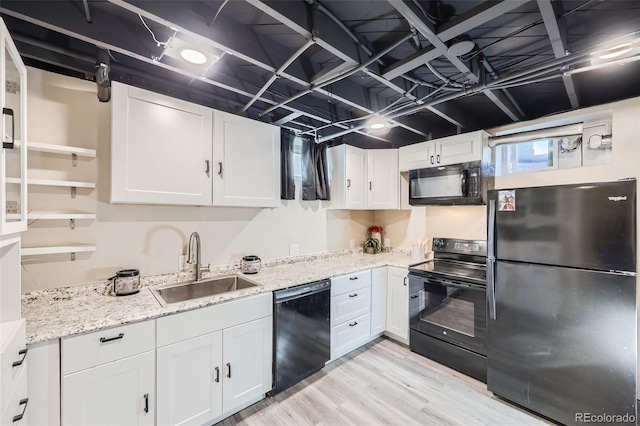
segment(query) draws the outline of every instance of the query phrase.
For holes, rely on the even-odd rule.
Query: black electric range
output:
[[[478,379],[486,382],[486,250],[487,246],[486,241],[434,238],[433,243],[434,259],[409,267],[409,276],[410,346],[411,350]]]

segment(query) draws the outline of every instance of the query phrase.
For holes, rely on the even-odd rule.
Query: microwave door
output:
[[[462,174],[449,174],[447,175],[438,175],[427,177],[416,178],[411,181],[411,196],[415,199],[429,199],[440,198],[463,197]]]

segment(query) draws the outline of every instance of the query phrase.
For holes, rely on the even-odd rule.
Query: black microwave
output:
[[[426,168],[409,171],[409,203],[414,206],[431,205],[479,205],[486,204],[486,197],[487,191],[494,188],[494,168],[492,163],[478,161],[472,162]]]

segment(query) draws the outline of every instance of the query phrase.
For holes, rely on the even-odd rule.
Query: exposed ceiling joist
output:
[[[446,42],[468,31],[518,7],[527,2],[529,0],[503,0],[498,2],[485,2],[474,8],[466,13],[447,22],[438,27],[436,34],[439,39]],[[391,80],[414,69],[442,55],[439,51],[432,46],[428,46],[416,52],[408,57],[393,64],[385,69],[382,74],[385,78]]]
[[[422,17],[416,5],[402,0],[387,0],[398,12],[426,38],[441,55],[445,57],[461,72],[466,83],[476,84],[479,80],[479,77],[473,73],[471,69],[458,57],[448,53],[446,44],[436,35],[433,25]],[[507,115],[514,121],[518,121],[522,119],[510,99],[502,93],[494,93],[490,90],[485,90],[484,94],[492,101]]]
[[[292,30],[305,37],[311,37],[311,33],[302,24],[308,20],[303,2],[295,3],[287,2],[254,0],[244,0],[256,8],[277,20]],[[359,62],[352,60],[358,53],[352,53],[355,46],[353,40],[344,33],[343,29],[337,27],[330,19],[318,19],[319,36],[315,38],[316,44],[343,60],[350,60],[352,64],[348,69],[358,66]],[[416,101],[415,96],[406,95],[406,90],[391,82],[366,66],[362,72],[409,100]],[[334,71],[324,73],[319,77],[314,77],[314,84],[319,82],[315,80],[325,81],[345,71],[345,67],[339,66]],[[395,124],[422,136],[426,136],[425,132],[409,126],[398,120]]]
[[[543,19],[546,30],[548,34],[555,57],[558,58],[565,56],[567,54],[566,31],[562,22],[557,17],[558,15],[557,10],[560,3],[559,1],[552,2],[551,0],[538,0],[537,2]],[[562,79],[573,110],[579,108],[579,103],[573,79],[569,74],[562,77]]]

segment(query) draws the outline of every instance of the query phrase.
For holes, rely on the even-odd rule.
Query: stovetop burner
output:
[[[479,284],[485,284],[486,278],[486,241],[478,240],[464,240],[456,239],[434,238],[433,243],[434,259],[420,264],[415,265],[410,267],[410,272],[420,275],[426,275],[433,274],[463,281],[473,282]]]
[[[422,275],[426,273],[432,273],[440,275],[444,275],[453,278],[471,280],[484,283],[486,279],[486,266],[482,264],[458,261],[435,259],[421,264],[415,265],[410,267],[410,271]]]

